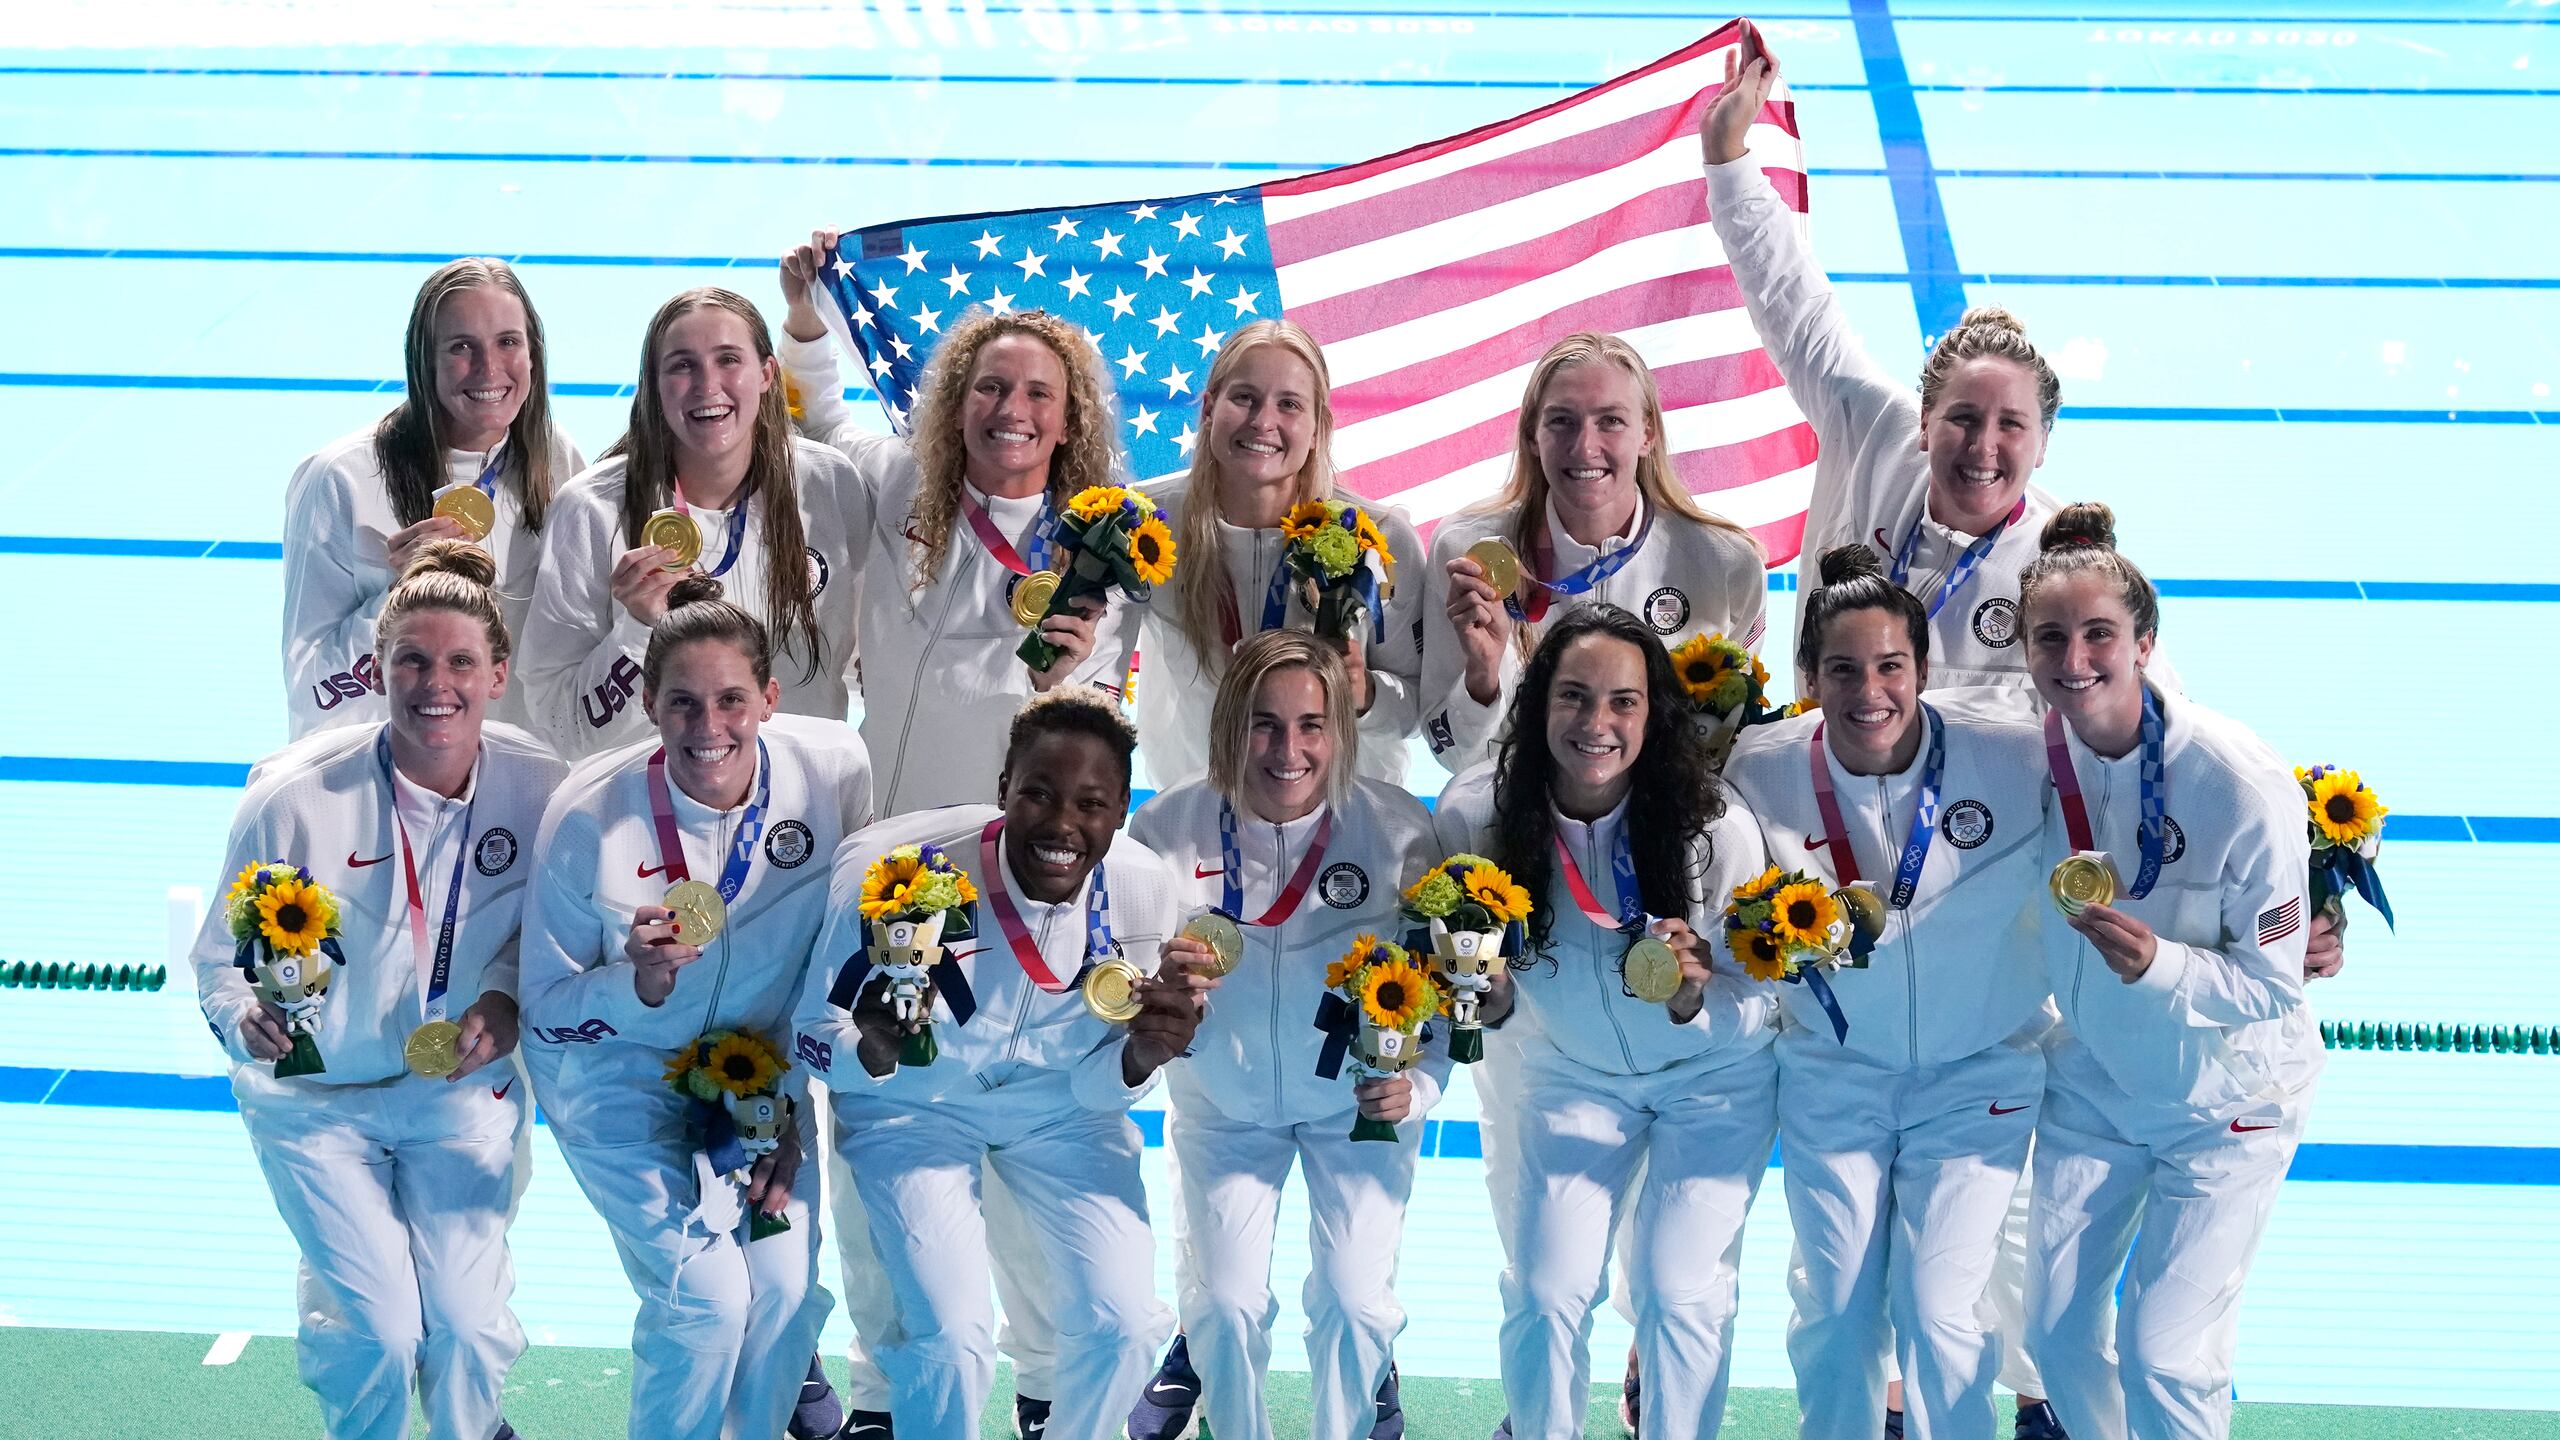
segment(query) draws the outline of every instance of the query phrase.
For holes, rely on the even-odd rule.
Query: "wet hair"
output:
[[[1063,685],[1029,698],[1016,713],[1010,726],[1003,764],[1004,774],[1011,775],[1017,758],[1039,739],[1052,734],[1085,734],[1103,742],[1119,760],[1124,796],[1130,788],[1132,761],[1138,742],[1137,732],[1115,699],[1092,685]]]
[[[1255,321],[1236,330],[1222,346],[1201,387],[1200,434],[1182,491],[1178,552],[1183,558],[1171,583],[1175,593],[1174,617],[1206,674],[1214,675],[1228,663],[1221,620],[1222,602],[1233,596],[1233,583],[1217,530],[1222,514],[1217,465],[1206,438],[1213,407],[1247,359],[1264,348],[1279,348],[1306,365],[1314,378],[1309,403],[1314,421],[1307,458],[1290,484],[1290,505],[1335,496],[1336,477],[1331,458],[1333,423],[1329,370],[1318,342],[1296,322],[1276,319]]]
[[[760,536],[766,558],[763,606],[783,649],[804,655],[803,681],[816,677],[823,650],[799,497],[785,387],[778,377],[765,391],[755,418],[748,470],[732,504],[742,506],[762,497]],[[700,287],[678,294],[659,308],[647,328],[628,428],[606,453],[626,457],[621,519],[624,541],[636,548],[650,514],[670,506],[676,493],[675,437],[659,396],[657,370],[661,349],[674,322],[705,308],[727,311],[743,323],[759,362],[772,362],[775,353],[768,328],[756,307],[745,297],[719,287]]]
[[[437,320],[445,301],[462,292],[487,286],[512,295],[523,308],[528,355],[528,391],[508,431],[502,475],[516,478],[525,529],[540,532],[557,478],[553,473],[555,439],[549,408],[546,343],[539,314],[513,269],[502,259],[473,257],[454,260],[436,269],[421,286],[414,300],[404,342],[406,388],[400,403],[376,422],[372,449],[400,527],[424,521],[432,511],[433,492],[447,483],[446,458],[453,423],[438,397]]]
[[[667,593],[665,611],[651,628],[643,659],[644,696],[654,696],[667,665],[680,648],[698,641],[715,640],[730,644],[749,660],[756,684],[761,688],[772,679],[772,656],[768,627],[752,613],[724,598],[724,587],[713,577],[696,573],[680,578]]]
[[[511,639],[491,588],[497,575],[494,557],[473,543],[457,540],[439,540],[421,546],[388,594],[375,624],[375,653],[383,657],[401,623],[424,611],[449,611],[481,622],[492,663],[510,659]]]
[[[921,590],[939,574],[959,515],[968,459],[962,432],[962,411],[978,357],[987,345],[1007,335],[1026,335],[1044,344],[1059,360],[1065,375],[1064,432],[1051,458],[1046,491],[1056,509],[1084,488],[1118,483],[1121,466],[1116,413],[1102,358],[1082,327],[1041,309],[997,314],[976,308],[953,325],[928,365],[910,417],[909,440],[920,474],[907,528],[916,556],[910,589]]]
[[[1258,633],[1237,648],[1218,687],[1210,720],[1209,786],[1231,801],[1241,801],[1255,699],[1265,679],[1294,669],[1312,672],[1323,693],[1326,725],[1335,743],[1325,785],[1328,800],[1338,804],[1347,797],[1356,776],[1358,729],[1348,668],[1334,645],[1306,631],[1283,629]]]
[[[1930,650],[1929,620],[1926,608],[1917,596],[1888,580],[1881,561],[1865,544],[1846,544],[1822,551],[1819,564],[1820,585],[1803,601],[1804,618],[1799,631],[1795,661],[1800,675],[1816,675],[1828,626],[1847,613],[1867,609],[1883,609],[1901,617],[1908,634],[1914,659],[1925,666]]]
[[[2059,378],[2026,334],[2024,324],[2008,310],[1994,306],[1978,306],[1967,310],[1958,325],[1939,339],[1920,375],[1919,394],[1923,417],[1933,412],[1953,371],[1967,361],[1987,356],[2004,358],[2024,368],[2036,382],[2043,426],[2048,433],[2055,422],[2062,396]]]
[[[2064,507],[2047,522],[2040,537],[2040,554],[2020,571],[2020,609],[2022,620],[2034,607],[2036,596],[2044,587],[2070,574],[2101,573],[2114,585],[2139,637],[2157,636],[2159,621],[2158,591],[2142,570],[2115,548],[2114,515],[2109,507],[2099,502],[2080,502]]]
[[[1628,611],[1609,603],[1574,606],[1542,635],[1512,696],[1497,759],[1493,831],[1487,855],[1512,875],[1537,902],[1528,924],[1530,948],[1543,951],[1552,932],[1554,908],[1546,902],[1554,872],[1554,762],[1547,731],[1549,697],[1565,650],[1586,637],[1601,636],[1634,646],[1643,658],[1648,705],[1646,726],[1634,765],[1626,819],[1644,909],[1658,917],[1684,917],[1702,897],[1696,892],[1689,848],[1725,809],[1722,781],[1691,718],[1692,707],[1658,635]]]

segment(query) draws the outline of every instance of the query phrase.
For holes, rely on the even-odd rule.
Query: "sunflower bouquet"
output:
[[[1489,859],[1473,854],[1456,854],[1436,865],[1404,892],[1402,914],[1407,920],[1427,926],[1430,969],[1448,991],[1452,1030],[1450,1045],[1452,1060],[1471,1064],[1482,1058],[1482,1028],[1478,1015],[1482,995],[1490,988],[1489,970],[1509,952],[1518,951],[1517,932],[1533,910],[1529,893]]]
[[[1805,984],[1831,1020],[1837,1034],[1845,1039],[1847,1025],[1826,976],[1839,968],[1863,966],[1876,934],[1882,930],[1882,910],[1871,892],[1832,891],[1811,875],[1772,867],[1734,889],[1722,915],[1730,952],[1753,980]]]
[[[1175,541],[1158,507],[1142,493],[1119,486],[1091,486],[1074,496],[1058,520],[1057,544],[1067,560],[1040,618],[1071,613],[1074,600],[1106,595],[1116,588],[1133,601],[1144,601],[1171,577],[1175,563]],[[1046,671],[1059,658],[1059,648],[1041,637],[1036,620],[1016,652],[1034,670]]]
[[[974,936],[975,885],[939,846],[907,845],[894,848],[865,869],[858,908],[866,924],[873,964],[884,978],[894,1016],[903,1025],[916,1023],[901,1041],[901,1065],[932,1065],[938,1058],[938,1043],[933,1032],[925,989],[930,971],[944,956],[943,941]]]
[[[275,1061],[275,1074],[281,1078],[325,1072],[314,1036],[321,1022],[326,993],[338,968],[346,963],[339,942],[339,913],[334,894],[313,880],[309,870],[281,860],[249,864],[235,878],[227,898],[226,921],[236,943],[235,964],[244,972],[257,999],[283,1009],[292,1043],[289,1052]]]
[[[1296,504],[1283,518],[1283,563],[1297,578],[1297,586],[1320,635],[1347,644],[1356,633],[1374,637],[1383,620],[1382,597],[1392,596],[1394,558],[1379,527],[1363,507],[1331,499],[1313,499]]]
[[[2295,768],[2295,777],[2305,796],[2312,849],[2310,892],[2315,913],[2342,917],[2344,893],[2353,890],[2397,928],[2376,867],[2387,809],[2356,772],[2326,765]]]
[[[756,1032],[740,1029],[708,1032],[683,1047],[667,1062],[664,1077],[671,1089],[688,1102],[688,1125],[715,1170],[743,1178],[756,1161],[775,1152],[791,1116],[791,1101],[780,1089],[781,1076],[791,1067],[778,1049]],[[751,1242],[791,1229],[786,1215],[751,1211]]]
[[[1366,933],[1358,935],[1351,950],[1328,967],[1325,981],[1329,992],[1316,1024],[1334,1037],[1322,1074],[1338,1073],[1339,1051],[1348,1049],[1355,1081],[1392,1076],[1409,1068],[1421,1058],[1426,1023],[1441,1011],[1445,1000],[1442,984],[1404,948]],[[1387,1121],[1358,1117],[1349,1135],[1354,1141],[1397,1139],[1396,1127]]]
[[[1720,633],[1694,635],[1670,653],[1676,678],[1692,704],[1714,762],[1720,766],[1741,729],[1777,718],[1767,697],[1768,672],[1755,656]]]

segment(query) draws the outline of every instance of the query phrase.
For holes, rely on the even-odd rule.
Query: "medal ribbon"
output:
[[[725,577],[741,554],[747,508],[747,498],[743,493],[736,497],[730,512],[729,533],[726,553],[716,567],[706,572],[712,578]],[[680,478],[671,483],[674,494],[674,508],[691,518],[692,510],[684,499]]]
[[[1256,634],[1279,628],[1285,616],[1288,584],[1292,574],[1286,558],[1287,547],[1284,541],[1280,560],[1275,566],[1266,588],[1260,624]],[[1241,629],[1241,620],[1233,595],[1221,595],[1220,620],[1226,646],[1231,652],[1245,638]]]
[[[1900,856],[1889,901],[1894,909],[1908,909],[1935,834],[1945,755],[1943,723],[1935,708],[1922,704],[1928,727],[1927,756],[1912,826]],[[1823,735],[1826,722],[1819,722],[1809,747],[1812,784],[1840,885],[1857,884],[1861,878],[1848,829],[1834,793]]]
[[[1223,865],[1221,912],[1243,925],[1260,928],[1283,925],[1302,903],[1328,847],[1335,817],[1329,809],[1319,822],[1306,855],[1288,879],[1281,893],[1259,919],[1244,920],[1240,849],[1237,838],[1237,820],[1231,803],[1221,800],[1220,837]]]
[[[749,805],[738,826],[716,886],[724,903],[734,903],[745,883],[763,827],[762,816],[769,800],[771,768],[764,741],[759,737],[757,779]],[[661,852],[662,868],[671,885],[691,880],[674,814],[670,787],[665,777],[666,753],[662,745],[648,760],[647,776],[653,819]]]
[[[2140,900],[2152,890],[2164,865],[2167,846],[2165,756],[2165,727],[2156,698],[2146,683],[2139,729],[2140,741],[2139,779],[2141,812],[2138,834],[2140,861],[2137,876],[2125,896]],[[2048,709],[2044,721],[2045,743],[2049,771],[2062,806],[2069,842],[2076,854],[2099,851],[2065,736],[2064,721],[2059,711]]]
[[[413,847],[401,816],[387,726],[379,735],[376,748],[404,870],[407,926],[413,954],[428,974],[423,1016],[429,1021],[444,1020],[466,857],[469,851],[471,817],[476,807],[476,785],[472,800],[466,804],[443,916],[431,954],[426,933],[425,906]]]
[[[1595,927],[1639,937],[1651,923],[1642,907],[1633,858],[1630,826],[1620,823],[1610,866],[1619,901],[1619,914],[1613,919],[1583,876],[1577,861],[1559,831],[1553,839],[1561,864],[1566,885],[1577,907]]]
[[[481,474],[474,483],[484,495],[494,499],[497,478],[505,462],[507,443],[503,440],[490,451]]]
[[[1927,608],[1927,617],[1933,621],[1952,595],[1961,589],[2008,528],[2024,515],[2026,503],[2023,493],[2010,513],[1997,525],[1969,545],[1941,582],[1936,595]],[[1921,517],[1916,517],[1894,557],[1889,577],[1894,586],[1907,588],[1906,581],[1926,519],[1925,503]]]
[[[1041,509],[1029,532],[1030,557],[1027,561],[1011,542],[1006,539],[984,507],[964,482],[960,496],[961,508],[972,530],[990,555],[1013,576],[1024,577],[1046,566],[1055,521],[1049,501],[1044,494]]]
[[[1634,537],[1623,548],[1603,556],[1567,575],[1549,581],[1537,572],[1552,569],[1555,563],[1546,517],[1541,514],[1531,548],[1533,564],[1523,566],[1524,577],[1535,587],[1525,606],[1516,594],[1505,599],[1506,609],[1513,619],[1537,622],[1544,620],[1550,604],[1549,593],[1572,595],[1588,593],[1628,564],[1646,542],[1655,517],[1655,507],[1646,504],[1644,518]]]
[[[1060,979],[1045,959],[1011,899],[1000,863],[998,838],[1005,826],[1001,816],[985,825],[979,841],[984,891],[1019,965],[1038,988],[1051,995],[1065,992],[1074,979]],[[1113,943],[1107,918],[1108,898],[1104,867],[1097,865],[1091,875],[1087,904],[1087,964],[1108,951]]]

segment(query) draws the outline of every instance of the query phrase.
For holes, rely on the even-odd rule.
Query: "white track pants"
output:
[[[1310,1213],[1310,1270],[1302,1291],[1312,1384],[1314,1440],[1350,1440],[1367,1435],[1375,1422],[1375,1396],[1406,1318],[1394,1295],[1395,1263],[1423,1125],[1417,1119],[1399,1126],[1398,1142],[1352,1142],[1353,1110],[1302,1125],[1265,1126],[1234,1122],[1178,1073],[1167,1130],[1185,1219],[1180,1310],[1191,1362],[1200,1376],[1204,1416],[1219,1440],[1273,1440],[1264,1391],[1278,1306],[1270,1279],[1278,1204],[1293,1163],[1303,1172]]]
[[[1998,1381],[2020,1396],[2043,1398],[2049,1393],[2029,1346],[2025,1342],[2025,1290],[2028,1270],[2029,1220],[2035,1177],[2033,1146],[2001,1229],[1999,1247],[1982,1312],[1982,1325],[1998,1334],[2003,1349]],[[1888,1379],[1900,1380],[1900,1371],[1891,1352],[1886,1357]]]
[[[818,1282],[819,1210],[816,1202],[820,1171],[814,1130],[807,1106],[794,1106],[804,1156],[785,1212],[792,1229],[751,1243],[743,1183],[718,1174],[682,1139],[607,1145],[560,1142],[570,1170],[611,1231],[627,1276],[640,1302],[634,1328],[630,1435],[636,1440],[771,1440],[786,1429],[833,1298]]]
[[[508,1306],[514,1283],[506,1236],[517,1187],[515,1155],[525,1091],[511,1063],[455,1084],[411,1076],[370,1085],[300,1086],[253,1074],[234,1086],[260,1168],[302,1255],[297,1353],[301,1378],[317,1394],[329,1440],[407,1440],[413,1393],[423,1404],[431,1440],[488,1440],[500,1423],[502,1382],[524,1348],[524,1335]]]
[[[1119,1433],[1172,1328],[1171,1317],[1154,1294],[1153,1244],[1139,1169],[1140,1136],[1125,1113],[1089,1111],[1077,1105],[1063,1075],[921,1106],[840,1094],[835,1097],[848,1148],[846,1156],[870,1220],[875,1249],[895,1295],[900,1335],[874,1352],[891,1385],[891,1410],[900,1440],[973,1440],[993,1381],[995,1351],[988,1229],[981,1176],[991,1167],[1012,1191],[1047,1276],[1056,1350],[1047,1440],[1101,1440]]]
[[[1615,1232],[1631,1201],[1635,1211],[1628,1287],[1636,1312],[1637,1350],[1645,1381],[1644,1423],[1647,1440],[1683,1440],[1714,1436],[1721,1424],[1729,1377],[1729,1344],[1738,1301],[1737,1269],[1745,1218],[1764,1173],[1776,1127],[1777,1067],[1766,1050],[1713,1069],[1691,1062],[1643,1076],[1605,1076],[1539,1045],[1524,1047],[1516,1103],[1503,1117],[1504,1143],[1512,1152],[1509,1264],[1503,1276],[1502,1375],[1514,1435],[1521,1440],[1579,1440],[1590,1391],[1589,1339]]]
[[[2056,1387],[2052,1404],[2075,1440],[2220,1440],[2229,1433],[2239,1297],[2308,1114],[2309,1094],[2237,1119],[2133,1119],[2122,1092],[2101,1097],[2056,1075],[2039,1126],[2039,1176],[2033,1216],[2027,1331]]]
[[[1905,1381],[1906,1433],[1918,1440],[1990,1440],[1996,1426],[1991,1388],[2000,1366],[2002,1341],[1982,1320],[2004,1221],[2016,1195],[2044,1084],[2043,1052],[2026,1032],[1960,1061],[1908,1068],[1882,1066],[1841,1049],[1828,1034],[1793,1027],[1779,1036],[1781,1156],[1796,1247],[1790,1285],[1796,1307],[1788,1338],[1807,1440],[1874,1440],[1884,1423],[1884,1354],[1895,1352]]]

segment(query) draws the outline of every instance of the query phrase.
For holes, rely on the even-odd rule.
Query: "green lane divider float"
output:
[[[164,988],[168,977],[165,966],[132,966],[40,964],[29,962],[8,962],[0,965],[0,988],[55,990],[95,990],[115,992],[155,992]]]
[[[2319,1029],[2326,1047],[2335,1050],[2437,1052],[2551,1055],[2560,1049],[2560,1026],[2541,1026],[2353,1021],[2322,1021]]]

